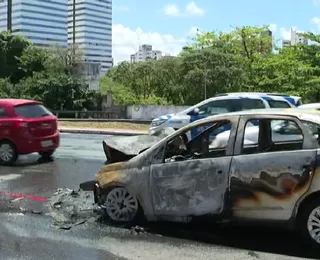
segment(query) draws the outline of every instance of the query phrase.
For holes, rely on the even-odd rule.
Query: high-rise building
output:
[[[162,52],[158,50],[154,50],[152,49],[152,45],[144,44],[139,46],[139,51],[134,54],[130,55],[130,62],[132,63],[144,61],[149,60],[158,60],[162,58],[163,56]]]
[[[112,51],[112,0],[68,0],[68,43],[76,45],[81,51],[84,57],[84,61],[88,64],[93,64],[94,67],[99,63],[101,72],[105,72],[113,66]]]
[[[56,45],[67,46],[68,42],[67,25],[68,17],[67,0],[52,0],[48,1],[36,0],[13,0],[12,7],[12,34],[20,34],[32,41],[35,45],[42,46],[49,46]],[[0,31],[7,30],[7,0],[0,0]]]

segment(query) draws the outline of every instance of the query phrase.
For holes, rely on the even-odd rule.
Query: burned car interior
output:
[[[194,159],[201,159],[213,157],[220,157],[226,155],[226,147],[223,148],[213,149],[210,148],[210,143],[213,137],[211,133],[225,125],[232,123],[229,121],[218,121],[220,122],[208,123],[200,126],[202,131],[192,139],[190,141],[186,136],[187,134],[193,130],[193,129],[185,131],[178,136],[168,142],[165,151],[164,162],[180,161]],[[198,126],[194,128],[200,128]]]
[[[258,136],[256,142],[253,142],[245,144],[244,141],[246,134],[244,132],[242,141],[243,145],[241,154],[250,154],[270,152],[285,151],[296,150],[303,149],[303,132],[297,123],[291,120],[275,119],[249,119],[246,124],[245,130],[251,127],[258,127]],[[214,148],[210,147],[210,143],[215,137],[212,133],[217,129],[231,123],[230,121],[219,121],[221,122],[207,123],[201,126],[202,132],[189,141],[186,136],[192,129],[184,132],[168,142],[165,151],[164,162],[181,161],[193,159],[198,159],[213,158],[225,156],[227,147]],[[320,144],[320,126],[311,122],[301,121],[314,137],[318,144]],[[285,137],[284,139],[280,141],[274,138],[275,133]]]

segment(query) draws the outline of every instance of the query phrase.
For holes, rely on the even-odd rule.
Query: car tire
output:
[[[298,218],[298,228],[305,244],[313,249],[320,250],[320,198],[317,198],[306,205],[301,209],[302,211]]]
[[[49,151],[45,151],[39,152],[39,155],[42,157],[40,158],[46,159],[50,159],[53,154],[55,151],[56,150],[47,150]]]
[[[114,187],[107,190],[100,196],[99,203],[103,210],[103,214],[107,221],[116,224],[135,224],[139,223],[142,219],[143,213],[142,215],[142,210],[137,198],[133,195],[129,193],[127,189],[123,187]],[[118,201],[122,199],[121,203]]]
[[[5,165],[12,165],[16,162],[18,158],[18,154],[15,146],[12,142],[8,141],[3,141],[1,142],[0,143],[0,164]]]

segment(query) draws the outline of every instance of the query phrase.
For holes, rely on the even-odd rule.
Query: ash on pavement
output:
[[[93,201],[92,194],[81,190],[75,190],[64,188],[66,189],[58,189],[49,200],[47,205],[49,210],[47,214],[53,218],[53,226],[62,229],[69,229],[74,226],[84,223],[90,219],[91,221],[95,221],[100,217],[97,213],[100,209]]]

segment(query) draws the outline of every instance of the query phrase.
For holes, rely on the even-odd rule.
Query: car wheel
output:
[[[53,154],[55,151],[56,150],[51,150],[47,151],[39,152],[39,155],[44,159],[50,159]]]
[[[307,245],[309,245],[313,248],[319,250],[320,248],[320,198],[309,203],[302,209],[303,211],[300,216],[298,220],[299,229]]]
[[[12,142],[8,141],[2,141],[4,142],[0,142],[0,163],[3,164],[7,165],[11,165],[15,163],[18,157],[18,152],[17,154],[16,148]]]
[[[116,187],[111,189],[101,196],[101,206],[104,210],[105,216],[113,222],[118,223],[134,223],[140,218],[141,214],[139,203],[136,197],[131,194],[123,187]]]

